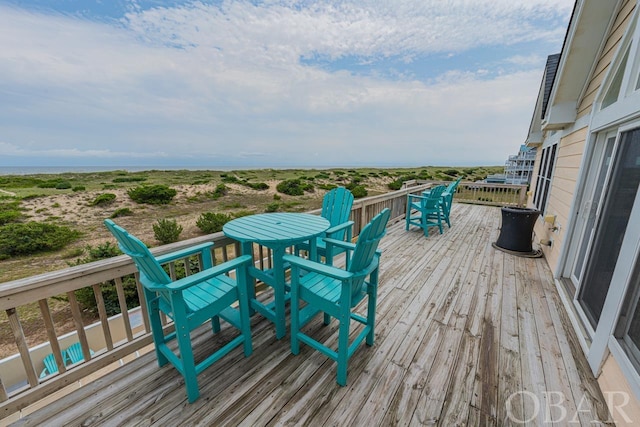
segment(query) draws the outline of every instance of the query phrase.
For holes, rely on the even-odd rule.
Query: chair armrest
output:
[[[347,250],[354,250],[356,245],[353,243],[335,239],[327,238],[323,238],[324,241],[328,244],[340,247]]]
[[[192,286],[235,269],[245,264],[250,265],[252,262],[252,257],[249,255],[244,255],[234,259],[191,275],[166,285],[166,289],[180,291],[188,288]]]
[[[169,262],[199,253],[211,248],[214,244],[211,242],[208,242],[200,244],[194,246],[166,254],[160,255],[155,257],[159,264],[163,264]]]
[[[282,258],[285,262],[289,262],[293,266],[295,266],[305,270],[315,272],[321,274],[340,280],[345,280],[351,278],[354,274],[341,269],[312,261],[293,255],[286,255]]]
[[[354,221],[348,221],[330,228],[325,231],[326,235],[330,235],[339,231],[341,231],[346,228],[351,227],[354,223]]]
[[[407,196],[410,198],[425,199],[425,200],[429,198],[429,197],[413,194],[408,194]]]

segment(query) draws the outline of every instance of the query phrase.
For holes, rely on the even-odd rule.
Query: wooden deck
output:
[[[258,315],[253,318],[254,354],[246,359],[239,348],[199,376],[201,399],[188,405],[181,376],[170,366],[158,368],[153,351],[18,421],[21,425],[344,425],[365,426],[412,425],[521,425],[521,421],[538,425],[586,425],[593,421],[607,421],[608,415],[602,394],[589,369],[565,314],[545,260],[514,257],[491,247],[499,232],[500,210],[492,207],[455,204],[452,213],[453,227],[440,236],[434,229],[426,239],[419,230],[405,231],[403,222],[391,225],[381,245],[383,252],[377,313],[376,341],[373,347],[361,346],[350,361],[347,387],[339,387],[335,381],[335,363],[304,345],[299,356],[290,355],[288,337],[276,341],[273,326]],[[211,339],[210,327],[199,329],[197,352],[228,338],[233,332],[225,328],[219,338]],[[308,326],[315,336],[336,341],[336,321],[324,328],[319,319]]]

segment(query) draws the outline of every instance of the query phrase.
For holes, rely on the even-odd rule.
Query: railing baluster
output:
[[[81,313],[74,291],[69,291],[67,295],[70,305],[72,316],[76,325],[76,329],[82,349],[85,362],[88,361],[92,358],[89,351],[89,347]]]
[[[142,314],[142,319],[144,324],[145,332],[150,333],[151,329],[149,321],[148,311],[146,302],[146,298],[143,287],[140,281],[139,272],[136,272],[134,275],[135,281],[140,303],[140,307]]]
[[[53,319],[46,299],[42,299],[38,301],[47,333],[50,346],[60,373],[66,372],[66,367],[61,355],[61,348],[55,330]]]
[[[93,290],[97,304],[98,312],[107,348],[107,350],[113,350],[113,341],[110,330],[108,322],[108,317],[103,296],[101,290],[100,284],[93,284]]]
[[[176,279],[176,271],[175,264],[174,262],[170,262],[169,265],[169,274],[172,281],[175,281]]]
[[[3,382],[2,383],[2,379],[0,376],[0,401],[3,402],[8,400],[8,395],[6,391],[6,389]]]
[[[262,245],[258,245],[258,252],[259,264],[259,268],[263,270],[265,269],[264,256],[264,248]]]
[[[33,363],[30,356],[29,349],[24,336],[24,333],[15,308],[9,308],[6,312],[9,322],[12,331],[27,375],[27,379],[31,387],[34,387],[38,385],[38,380]]]
[[[128,341],[133,341],[133,336],[132,331],[127,305],[126,298],[124,292],[123,283],[120,277],[116,277],[115,280],[117,293],[123,321],[125,326],[125,332],[127,336]]]

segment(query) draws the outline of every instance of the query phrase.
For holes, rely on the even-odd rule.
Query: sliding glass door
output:
[[[600,170],[609,169],[608,177],[602,180],[601,203],[596,209],[588,242],[582,242],[589,248],[583,251],[588,254],[581,262],[579,256],[582,246],[578,252],[574,273],[579,269],[579,287],[577,300],[591,326],[596,329],[609,288],[629,219],[640,181],[640,128],[619,134],[618,146],[613,149],[613,155],[610,169],[600,164]],[[585,226],[584,237],[589,231],[589,212]],[[599,178],[594,183],[594,189],[598,188]],[[606,149],[602,160],[606,164]],[[580,261],[584,266],[577,266]]]
[[[610,171],[612,154],[615,146],[616,138],[615,134],[602,136],[596,145],[590,163],[589,170],[593,172],[587,176],[582,204],[578,216],[578,223],[576,228],[579,232],[580,237],[571,272],[570,277],[575,288],[579,287],[584,269],[586,256],[593,240],[597,222],[602,205],[602,201],[604,197],[604,185]]]

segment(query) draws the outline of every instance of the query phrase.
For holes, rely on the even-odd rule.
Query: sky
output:
[[[526,139],[548,54],[560,53],[574,0],[214,0],[210,1],[152,0],[0,0],[0,166],[127,166],[233,168],[338,167],[394,167],[502,165]]]

